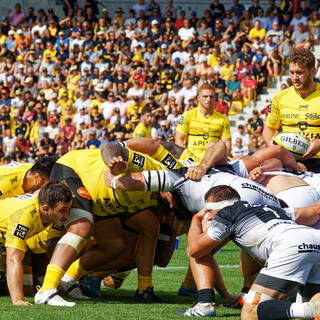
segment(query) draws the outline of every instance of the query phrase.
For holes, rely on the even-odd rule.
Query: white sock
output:
[[[76,280],[74,279],[66,273],[65,273],[61,280],[62,281],[67,282],[71,282],[69,281]]]
[[[292,318],[313,318],[313,313],[311,309],[307,307],[307,303],[292,303],[290,307],[290,314]]]

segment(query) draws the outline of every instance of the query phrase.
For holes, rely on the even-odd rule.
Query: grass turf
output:
[[[177,295],[177,291],[184,277],[188,264],[185,250],[186,246],[186,236],[180,238],[179,248],[175,252],[167,269],[156,268],[153,273],[153,281],[155,289],[155,293],[162,297],[167,299],[170,303],[160,305],[154,304],[146,305],[134,303],[133,298],[137,284],[137,278],[136,271],[133,271],[123,285],[119,290],[102,289],[103,298],[84,302],[78,301],[76,306],[72,308],[62,307],[54,307],[39,305],[34,305],[30,307],[11,306],[11,301],[9,297],[0,297],[0,319],[10,319],[24,320],[35,319],[58,320],[62,319],[75,320],[85,320],[108,319],[120,320],[127,319],[146,319],[150,320],[171,319],[177,319],[182,318],[173,314],[178,310],[184,310],[191,306],[195,299],[194,297],[181,297]],[[242,279],[238,268],[239,260],[239,249],[233,244],[228,244],[221,253],[216,253],[216,259],[221,267],[221,271],[227,287],[229,291],[234,294],[239,294],[242,286]],[[227,319],[229,320],[240,319],[240,310],[236,310],[228,308],[218,307],[224,301],[218,297],[216,311],[218,319]],[[33,303],[33,299],[26,298]]]

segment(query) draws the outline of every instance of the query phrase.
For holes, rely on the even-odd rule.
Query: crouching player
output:
[[[248,320],[266,320],[304,318],[317,318],[320,314],[320,294],[316,294],[320,288],[320,267],[319,262],[320,234],[318,230],[297,224],[289,218],[285,210],[279,208],[260,205],[253,205],[240,200],[239,194],[232,188],[228,186],[217,186],[209,190],[205,196],[206,207],[193,217],[188,236],[188,251],[192,270],[194,264],[203,265],[207,270],[205,275],[209,280],[213,273],[210,264],[212,257],[212,251],[222,243],[231,239],[240,247],[245,250],[264,265],[251,287],[242,310],[241,318]],[[190,316],[215,316],[212,293],[207,291],[211,289],[200,289],[198,293],[198,304],[181,314]],[[302,287],[301,294],[311,301],[303,303],[294,303],[283,301],[291,292]],[[313,210],[310,206],[304,211]]]
[[[38,195],[34,195],[26,194],[20,197],[10,198],[1,201],[0,218],[0,229],[2,236],[0,241],[6,248],[6,256],[7,284],[13,305],[30,305],[30,303],[24,300],[23,284],[24,278],[23,262],[26,251],[26,241],[36,234],[41,232],[50,224],[54,224],[59,227],[63,226],[69,217],[71,205],[72,194],[68,187],[64,184],[57,182],[50,182],[41,189]]]

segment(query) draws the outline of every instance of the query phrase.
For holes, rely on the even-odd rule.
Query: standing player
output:
[[[4,244],[6,248],[7,264],[7,282],[9,291],[13,304],[20,305],[31,305],[24,300],[23,285],[23,261],[26,251],[26,242],[28,239],[44,230],[49,224],[54,224],[58,227],[62,227],[69,217],[70,212],[72,195],[70,190],[65,184],[58,182],[48,182],[40,191],[38,196],[28,194],[18,197],[8,198],[1,201],[0,220],[0,229],[2,236],[0,243]]]
[[[272,145],[272,139],[278,130],[285,131],[293,131],[310,138],[310,147],[302,158],[303,162],[310,172],[320,172],[320,117],[318,112],[320,101],[320,85],[313,81],[316,73],[315,58],[311,51],[306,49],[295,49],[289,59],[289,65],[290,77],[292,82],[292,86],[276,94],[272,100],[271,111],[268,115],[263,132],[263,137],[267,145]]]
[[[210,84],[203,84],[199,89],[199,106],[191,110],[186,111],[180,118],[176,130],[176,136],[175,143],[180,146],[185,148],[186,147],[202,158],[205,152],[207,143],[211,141],[215,142],[222,140],[226,143],[229,155],[231,147],[230,123],[227,117],[221,114],[214,109],[215,94],[214,89]]]
[[[318,292],[320,284],[319,276],[320,272],[318,250],[320,239],[320,231],[298,225],[289,218],[283,209],[258,205],[251,205],[247,202],[239,201],[239,194],[232,188],[228,186],[219,186],[211,189],[205,194],[206,203],[205,208],[193,217],[188,236],[188,250],[192,267],[194,263],[202,266],[206,270],[205,279],[197,279],[209,282],[214,278],[212,265],[212,252],[223,243],[232,240],[240,247],[246,250],[254,257],[265,264],[251,287],[242,310],[241,319],[252,320],[271,320],[301,318],[318,318],[320,314],[320,296]],[[212,283],[209,287],[201,288],[198,293],[198,303],[186,311],[178,314],[190,316],[215,316],[215,311],[213,305],[213,289]],[[299,286],[303,286],[303,296],[310,299],[314,295],[309,303],[293,303],[279,300],[286,298],[288,294]]]

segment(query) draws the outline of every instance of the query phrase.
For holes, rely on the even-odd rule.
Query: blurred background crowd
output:
[[[159,140],[174,141],[176,124],[184,112],[197,106],[198,87],[204,83],[211,83],[216,93],[215,109],[226,116],[238,113],[246,106],[253,108],[252,117],[244,126],[239,125],[236,133],[232,138],[232,156],[250,154],[262,146],[263,115],[269,110],[255,110],[255,101],[257,96],[283,73],[284,67],[292,49],[301,47],[309,48],[318,43],[320,26],[319,11],[311,11],[306,0],[296,1],[284,0],[278,5],[272,0],[266,10],[259,6],[259,0],[254,0],[249,8],[234,0],[232,7],[226,8],[217,0],[213,0],[201,17],[192,11],[188,17],[183,10],[177,10],[172,0],[168,0],[167,6],[160,11],[160,7],[154,0],[133,2],[132,8],[126,12],[120,7],[110,13],[106,7],[98,9],[96,1],[78,1],[64,0],[65,17],[57,17],[53,9],[22,8],[19,2],[1,18],[0,37],[0,157],[2,165],[13,160],[21,162],[34,162],[40,155],[56,153],[60,156],[72,149],[98,148],[105,143],[125,140],[134,136],[147,136]],[[281,84],[283,90],[288,84]]]

